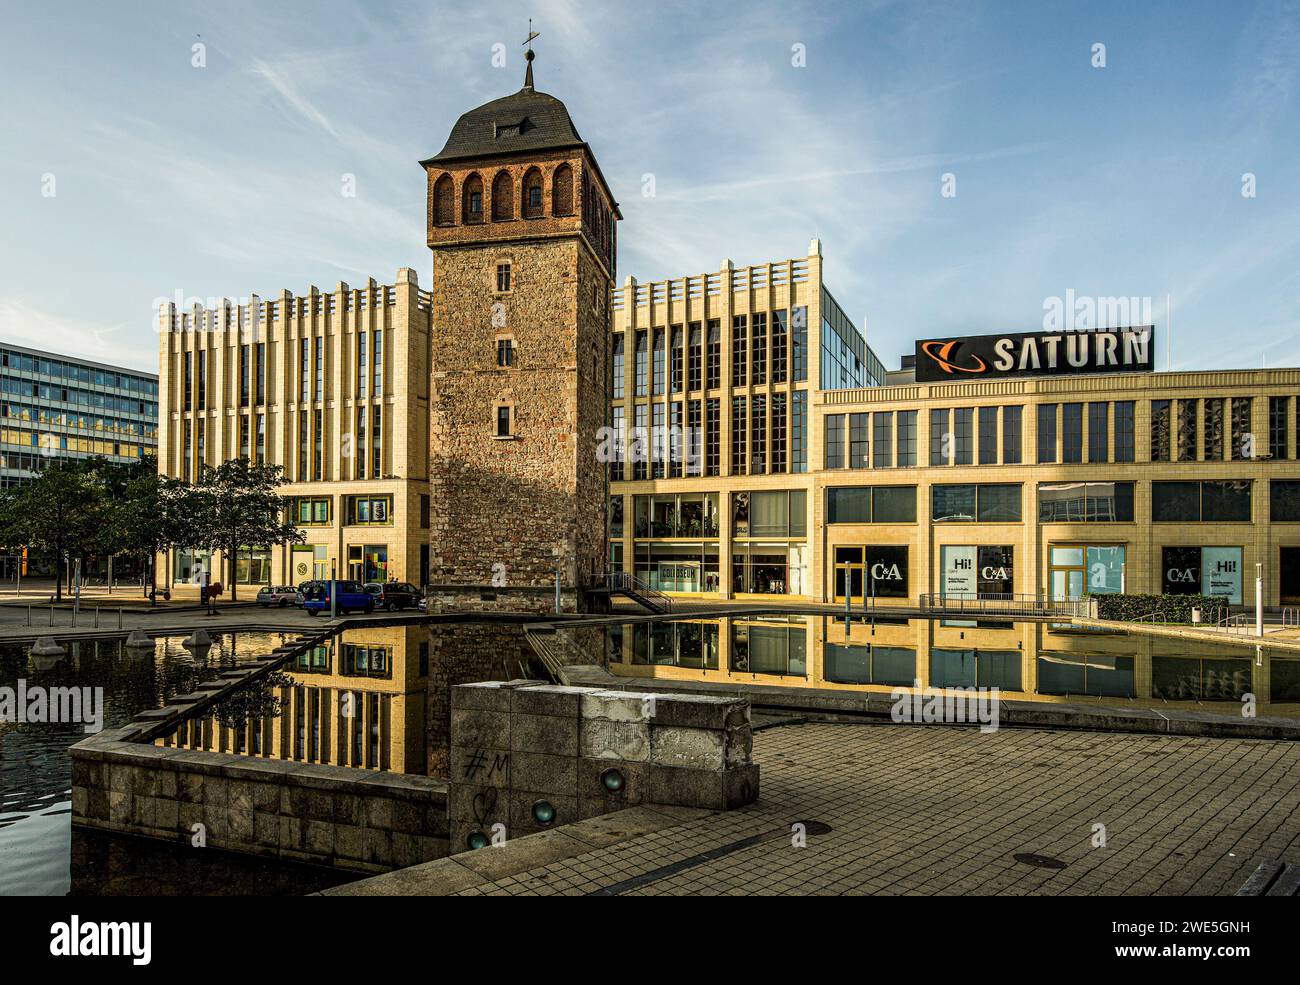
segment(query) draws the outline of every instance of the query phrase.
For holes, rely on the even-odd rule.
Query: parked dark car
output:
[[[335,613],[340,614],[359,611],[368,613],[373,612],[375,607],[375,599],[357,581],[336,580],[307,582],[299,588],[303,608],[312,616],[320,612],[328,613],[331,608],[331,594],[336,593]]]
[[[259,591],[255,599],[259,605],[285,607],[299,604],[297,589],[291,586],[264,586]]]
[[[364,588],[374,599],[377,607],[390,611],[394,611],[418,607],[424,594],[412,584],[394,581],[386,583],[367,583]]]

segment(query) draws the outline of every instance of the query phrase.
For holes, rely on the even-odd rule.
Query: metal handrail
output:
[[[662,607],[665,612],[671,612],[673,607],[673,599],[661,591],[653,588],[632,572],[617,571],[594,574],[589,578],[589,586],[631,593],[641,596]]]
[[[1090,612],[1090,601],[1086,598],[1056,599],[1043,595],[1004,593],[926,593],[919,596],[919,607],[923,610],[936,610],[946,612],[968,612],[987,615],[1042,615],[1068,617],[1086,617]]]

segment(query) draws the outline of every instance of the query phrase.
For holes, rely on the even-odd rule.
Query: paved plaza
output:
[[[457,884],[445,882],[449,860],[431,864],[443,871],[437,885],[462,894],[1027,894],[1231,895],[1264,859],[1300,859],[1300,744],[1085,732],[1004,729],[987,735],[970,728],[817,723],[780,725],[755,734],[754,757],[762,769],[760,802],[732,812],[684,815],[602,848],[574,839],[574,854],[502,876],[478,864]],[[791,823],[808,821],[807,847],[792,847]],[[419,892],[419,878],[410,878],[402,889]],[[815,821],[832,829],[818,835]]]

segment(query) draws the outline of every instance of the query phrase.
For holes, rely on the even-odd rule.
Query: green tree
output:
[[[96,475],[99,463],[93,460],[55,460],[28,483],[6,490],[0,504],[0,540],[11,546],[22,546],[48,554],[55,562],[56,598],[62,600],[65,569],[73,558],[89,556],[104,546],[104,510],[106,501],[103,488]]]
[[[221,552],[226,562],[232,601],[237,601],[236,563],[239,550],[304,542],[305,536],[289,518],[289,502],[275,491],[286,482],[282,466],[251,462],[246,458],[238,458],[204,469],[197,484],[180,491],[176,505],[190,536],[192,546]]]
[[[156,557],[174,547],[191,545],[198,533],[194,519],[185,506],[185,491],[188,487],[179,480],[159,475],[154,458],[148,457],[129,464],[111,466],[105,478],[106,491],[110,501],[108,538],[113,553],[123,553],[140,557],[148,566],[149,580],[143,591],[152,603],[156,603],[157,574],[155,569]]]

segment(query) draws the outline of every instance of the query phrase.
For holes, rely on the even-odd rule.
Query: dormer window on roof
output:
[[[494,138],[499,139],[503,136],[521,136],[529,130],[533,129],[533,125],[526,116],[515,122],[494,122]]]

